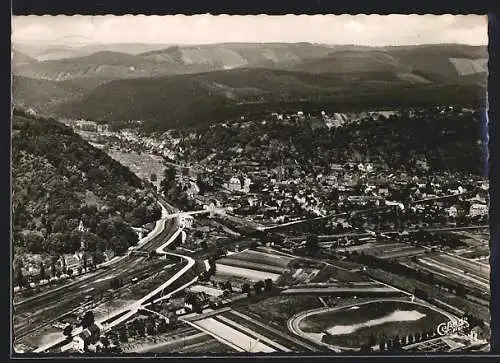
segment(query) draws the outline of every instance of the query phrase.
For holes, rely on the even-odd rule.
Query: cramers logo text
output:
[[[447,321],[449,322],[439,324],[437,328],[437,333],[442,336],[449,335],[449,334],[458,333],[464,330],[470,326],[468,321],[466,317],[457,320],[451,321]]]

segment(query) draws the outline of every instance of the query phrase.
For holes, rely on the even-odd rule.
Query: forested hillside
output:
[[[82,139],[69,128],[51,119],[34,119],[19,111],[15,111],[13,116],[12,147],[13,223],[13,241],[15,254],[26,253],[46,253],[54,255],[65,253],[72,253],[81,248],[82,240],[87,252],[103,252],[109,249],[119,254],[125,252],[129,246],[137,243],[138,237],[130,226],[140,226],[158,219],[161,212],[152,193],[143,188],[141,180],[127,168],[117,162],[100,150],[95,148]],[[86,231],[77,230],[81,220]]]

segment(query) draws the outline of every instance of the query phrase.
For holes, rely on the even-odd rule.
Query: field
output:
[[[281,267],[271,266],[255,262],[243,261],[229,257],[230,258],[224,258],[218,261],[217,265],[233,266],[239,268],[243,268],[276,274],[280,274],[284,271]]]
[[[252,313],[262,318],[262,320],[270,323],[271,324],[275,323],[282,326],[286,326],[287,321],[294,315],[303,311],[318,308],[324,306],[318,298],[305,295],[307,296],[277,296],[269,298],[247,306],[235,309],[244,313]]]
[[[262,271],[257,270],[226,265],[217,263],[216,265],[217,273],[221,275],[235,276],[244,278],[250,281],[255,281],[264,280],[269,278],[273,280],[277,280],[280,276],[279,274]]]
[[[336,309],[331,309],[306,316],[299,322],[299,328],[313,339],[319,339],[323,342],[337,347],[358,348],[369,341],[370,337],[375,337],[377,343],[381,340],[386,340],[397,335],[401,337],[425,331],[434,330],[438,324],[449,320],[446,316],[425,306],[396,300],[392,301],[378,301]]]
[[[443,290],[426,281],[417,280],[385,271],[371,268],[367,270],[369,276],[377,280],[381,281],[408,292],[413,292],[415,288],[421,289],[427,293],[430,298],[436,298],[465,312],[471,313],[485,321],[490,321],[490,312],[488,307],[477,304],[464,298],[459,297],[449,292]]]
[[[277,280],[281,274],[287,269],[287,267],[293,259],[286,256],[260,252],[259,251],[245,250],[243,252],[232,254],[217,261],[217,266],[216,270],[218,274],[225,275],[233,275],[253,281],[261,280],[269,278],[273,280]]]
[[[141,178],[149,180],[152,173],[157,174],[157,181],[155,184],[159,185],[160,182],[163,175],[164,166],[161,161],[150,155],[146,154],[139,154],[135,152],[123,152],[115,149],[111,149],[108,153],[112,158],[129,168],[133,172]]]
[[[221,263],[226,264],[241,263],[243,267],[245,263],[253,266],[258,265],[262,266],[262,268],[273,269],[279,273],[286,269],[288,265],[292,260],[292,258],[286,256],[267,253],[257,251],[247,250],[240,253],[234,254],[219,260]]]
[[[466,261],[447,255],[437,255],[435,256],[420,258],[416,261],[425,269],[441,275],[447,276],[450,279],[462,284],[466,286],[470,286],[485,292],[489,292],[489,266],[483,266],[482,264]]]
[[[321,270],[311,282],[336,283],[366,282],[370,281],[366,276],[348,271],[347,271],[330,266],[326,266]]]

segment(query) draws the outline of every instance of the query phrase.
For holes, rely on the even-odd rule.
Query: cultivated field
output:
[[[115,149],[111,149],[107,152],[111,157],[127,167],[142,179],[145,179],[149,180],[152,173],[157,174],[157,181],[155,184],[159,185],[160,182],[163,175],[164,166],[161,160],[151,155],[147,154],[139,154],[135,152],[123,152]]]
[[[228,261],[231,261],[235,263],[245,263],[260,265],[265,268],[270,268],[279,269],[282,271],[287,268],[288,264],[293,260],[291,257],[280,255],[261,252],[259,251],[247,250],[240,253],[233,254],[220,260],[221,263],[228,264]]]
[[[287,269],[287,267],[293,259],[289,257],[281,255],[266,253],[258,251],[247,250],[239,253],[232,254],[217,261],[217,273],[224,275],[232,275],[247,279],[251,281],[255,281],[269,278],[276,281],[282,273]]]
[[[451,261],[442,257],[446,255],[439,255],[437,256],[420,258],[417,260],[420,265],[426,269],[448,277],[449,278],[467,286],[471,285],[483,291],[489,291],[489,279],[479,276],[468,269],[465,265],[458,262]]]
[[[487,65],[488,59],[479,59],[457,58],[450,58],[450,62],[452,62],[456,69],[458,73],[462,76],[478,73],[487,72]]]
[[[235,276],[239,277],[244,278],[251,281],[256,281],[268,279],[277,280],[280,276],[279,274],[251,269],[238,267],[227,265],[217,263],[216,268],[218,274],[223,275]]]
[[[238,308],[237,310],[243,313],[252,313],[260,317],[264,321],[268,322],[271,324],[275,323],[285,328],[288,320],[294,315],[303,311],[318,308],[324,306],[320,300],[316,297],[312,297],[308,295],[297,295],[295,296],[275,296],[244,307]]]

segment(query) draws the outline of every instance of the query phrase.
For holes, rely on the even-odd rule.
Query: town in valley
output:
[[[95,356],[164,355],[299,354],[489,352],[490,322],[489,207],[484,104],[479,93],[485,88],[487,46],[443,44],[384,47],[331,46],[303,43],[221,43],[197,46],[95,45],[43,48],[14,41],[12,141],[12,343],[15,354]],[[19,35],[26,24],[19,20]]]

